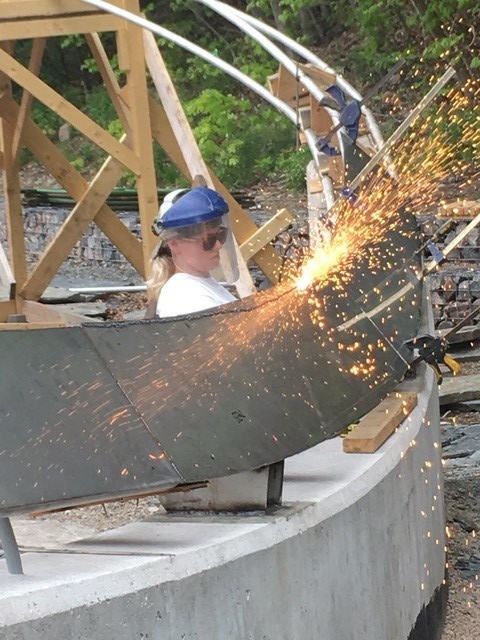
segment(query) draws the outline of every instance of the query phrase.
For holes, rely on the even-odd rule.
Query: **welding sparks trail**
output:
[[[143,405],[146,419],[152,419],[166,406],[186,407],[191,403],[191,394],[184,390],[201,385],[202,393],[196,402],[214,411],[232,382],[232,370],[244,386],[246,400],[272,391],[265,386],[264,377],[266,367],[281,381],[293,359],[303,360],[313,356],[304,349],[306,331],[317,344],[311,368],[336,368],[342,379],[359,378],[367,389],[373,389],[388,380],[395,357],[403,357],[398,352],[398,331],[393,314],[400,310],[408,320],[418,313],[419,300],[415,288],[422,275],[415,260],[411,267],[405,268],[405,246],[412,245],[412,260],[418,243],[409,237],[417,232],[411,214],[424,214],[438,199],[438,182],[450,175],[471,175],[471,158],[477,158],[480,139],[477,110],[470,122],[461,123],[469,98],[454,88],[444,96],[439,107],[418,121],[391,150],[395,161],[392,178],[392,166],[379,166],[362,181],[354,200],[341,199],[331,211],[331,227],[323,233],[322,239],[296,272],[292,272],[289,279],[250,303],[246,301],[245,312],[218,314],[215,332],[162,353],[162,362],[157,364],[158,354],[143,363],[140,376],[148,378],[157,369],[155,383],[135,386],[134,401]],[[447,123],[463,128],[458,141],[453,141]],[[366,325],[376,324],[376,337],[368,343]],[[362,282],[376,280],[376,284],[364,292],[360,288]],[[316,409],[313,394],[306,394],[303,401]],[[165,367],[171,372],[168,381],[164,380],[163,371]],[[240,373],[248,361],[248,374]],[[250,304],[254,305],[255,313],[248,313]]]
[[[340,281],[337,274],[341,270],[344,285],[351,277],[354,266],[373,247],[378,247],[387,234],[398,226],[402,212],[420,214],[428,211],[438,198],[437,183],[450,175],[460,176],[472,174],[472,165],[477,161],[480,142],[479,85],[472,81],[463,92],[454,87],[442,99],[441,105],[424,118],[418,119],[407,135],[393,147],[395,180],[391,177],[392,166],[379,167],[365,178],[353,200],[340,199],[329,212],[334,225],[333,230],[320,230],[320,241],[303,267],[295,284],[300,291],[313,286],[318,293],[328,281]],[[384,254],[374,256],[372,265],[389,262],[389,256],[396,254],[396,247],[383,248]],[[467,110],[472,114],[469,120],[464,117]],[[453,139],[452,131],[456,131],[457,139]]]

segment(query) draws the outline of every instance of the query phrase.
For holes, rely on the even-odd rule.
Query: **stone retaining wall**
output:
[[[70,210],[47,207],[37,207],[24,210],[24,219],[27,260],[32,263],[39,257],[57,233],[61,226],[70,214]],[[125,258],[103,233],[97,225],[91,223],[68,257],[96,263],[101,262],[113,262],[126,263]],[[138,212],[117,212],[118,217],[137,237],[141,237],[141,228]],[[0,215],[0,242],[6,247],[6,226],[3,211]]]

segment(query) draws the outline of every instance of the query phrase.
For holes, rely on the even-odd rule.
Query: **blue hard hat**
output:
[[[197,187],[188,191],[177,200],[161,215],[160,222],[164,229],[188,226],[210,221],[220,217],[224,214],[228,213],[228,205],[222,196],[214,190],[206,187]]]

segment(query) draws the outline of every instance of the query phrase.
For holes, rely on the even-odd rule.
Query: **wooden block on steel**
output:
[[[464,207],[462,201],[455,201],[457,202],[443,203],[438,207],[438,216],[443,217],[462,217],[464,212]]]
[[[103,321],[97,318],[88,317],[58,309],[58,305],[53,304],[51,305],[23,299],[19,297],[17,300],[17,312],[25,315],[30,326],[36,324],[65,326],[77,326],[83,323],[101,322]]]
[[[281,209],[269,220],[244,242],[240,246],[240,251],[244,260],[247,261],[260,251],[264,247],[275,237],[289,227],[293,220],[292,216],[286,208]]]
[[[66,324],[57,322],[45,323],[29,323],[24,321],[18,322],[9,322],[3,324],[1,329],[2,331],[7,330],[36,330],[43,329],[60,328],[64,328]]]
[[[478,201],[465,201],[464,204],[464,213],[465,217],[473,218],[479,214],[480,212],[480,200]]]
[[[417,404],[417,394],[413,392],[402,392],[391,392],[383,401],[361,419],[359,423],[343,440],[343,450],[348,453],[374,453],[378,449],[406,418]]]
[[[456,202],[444,203],[438,207],[438,216],[442,217],[473,218],[480,213],[480,201],[454,201]]]

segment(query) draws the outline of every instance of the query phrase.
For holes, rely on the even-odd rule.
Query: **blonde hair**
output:
[[[149,277],[146,282],[148,299],[157,301],[162,288],[175,271],[175,266],[172,257],[170,249],[165,238],[156,245],[150,260],[150,270]]]

